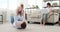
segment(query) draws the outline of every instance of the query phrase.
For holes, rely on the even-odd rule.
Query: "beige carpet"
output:
[[[20,29],[16,29],[9,23],[3,23],[5,24],[0,24],[0,32],[60,32],[60,26],[44,26],[37,24],[28,24],[28,27],[26,29],[22,29],[18,30]]]

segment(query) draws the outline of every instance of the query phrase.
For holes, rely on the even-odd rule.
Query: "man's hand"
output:
[[[54,12],[50,12],[49,15],[50,16],[54,14]]]

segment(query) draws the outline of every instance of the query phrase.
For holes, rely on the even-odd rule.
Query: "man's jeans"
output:
[[[46,23],[47,19],[48,14],[43,14],[42,17],[42,21],[45,21]]]
[[[11,16],[11,22],[13,25],[14,21],[14,16]]]

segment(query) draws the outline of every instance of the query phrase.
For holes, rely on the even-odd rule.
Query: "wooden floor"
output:
[[[35,24],[28,24],[27,28],[25,29],[18,29],[14,28],[10,22],[6,22],[8,23],[0,24],[0,32],[60,32],[60,26],[56,25],[47,25],[43,26],[45,25]]]

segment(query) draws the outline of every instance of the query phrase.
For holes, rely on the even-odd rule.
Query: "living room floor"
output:
[[[45,26],[38,24],[28,24],[27,28],[25,29],[18,29],[14,28],[10,22],[7,22],[3,24],[0,24],[0,32],[60,32],[60,26],[52,25],[45,25]]]

